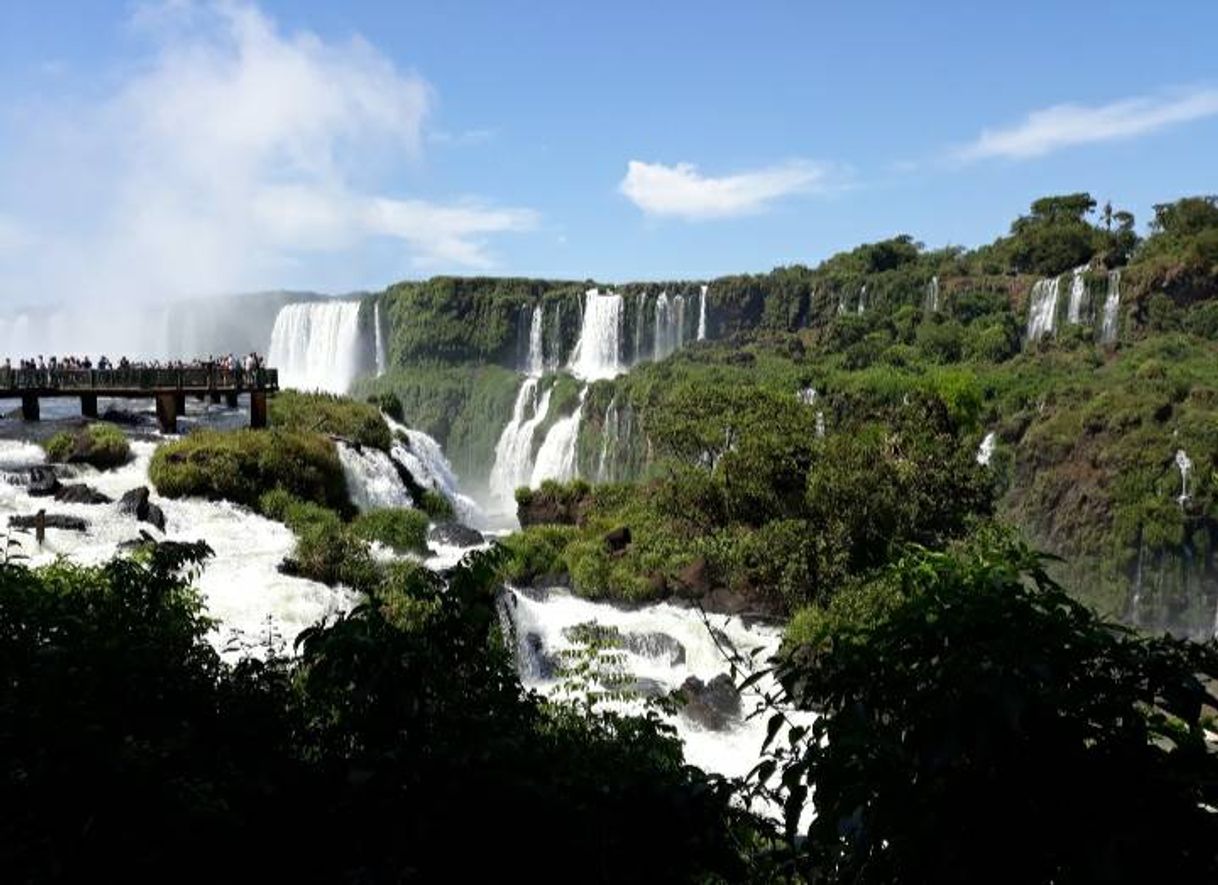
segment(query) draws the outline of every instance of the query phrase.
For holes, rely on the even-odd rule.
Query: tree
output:
[[[1102,621],[1047,579],[1041,560],[1022,547],[992,541],[954,554],[913,550],[880,578],[835,599],[829,629],[810,632],[808,642],[790,651],[776,669],[789,703],[821,713],[810,730],[792,729],[788,741],[775,741],[756,775],[785,802],[788,834],[794,837],[808,795],[816,809],[798,865],[811,880],[827,882],[1078,882],[1215,881],[1218,862],[1218,758],[1206,735],[1207,718],[1218,703],[1202,680],[1218,677],[1218,650],[1168,638],[1144,638]],[[771,735],[782,727],[782,713],[776,713]]]

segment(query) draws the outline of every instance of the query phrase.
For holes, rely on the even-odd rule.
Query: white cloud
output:
[[[671,216],[689,220],[705,220],[755,214],[762,211],[778,198],[823,190],[828,182],[828,170],[822,165],[800,160],[720,177],[704,176],[693,164],[681,163],[671,166],[631,160],[618,189],[648,215]]]
[[[44,232],[28,259],[0,270],[0,297],[45,290],[50,301],[82,287],[95,296],[199,293],[303,284],[313,256],[350,256],[351,283],[359,282],[360,256],[378,242],[399,243],[403,256],[417,266],[484,267],[491,263],[486,237],[531,228],[537,220],[530,210],[490,207],[483,201],[431,202],[395,192],[384,184],[417,167],[433,97],[430,85],[418,74],[403,70],[361,38],[330,42],[310,32],[286,33],[256,7],[244,2],[174,0],[137,10],[132,32],[149,41],[152,52],[101,100],[84,107],[64,103],[34,109],[19,129],[0,179],[0,210],[13,218],[13,228]]]
[[[1143,135],[1174,125],[1218,114],[1218,89],[1201,89],[1190,92],[1152,97],[1136,97],[1092,107],[1073,104],[1063,104],[1032,112],[1019,124],[1004,129],[984,130],[977,140],[956,152],[961,159],[997,158],[1024,159],[1041,156],[1062,148]]]

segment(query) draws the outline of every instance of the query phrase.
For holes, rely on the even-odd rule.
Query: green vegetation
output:
[[[398,553],[412,552],[422,554],[427,553],[427,534],[429,523],[428,514],[420,510],[404,509],[379,509],[359,514],[351,525],[351,530],[356,537],[381,543]]]
[[[321,393],[304,393],[293,391],[282,391],[270,400],[270,422],[272,427],[286,430],[328,434],[341,437],[360,445],[387,451],[392,443],[391,433],[376,406],[345,397]]]
[[[88,464],[102,470],[118,467],[127,462],[130,456],[129,443],[121,430],[109,424],[93,423],[77,431],[57,433],[43,444],[50,461],[61,463],[79,463]]]
[[[302,500],[345,512],[350,506],[343,474],[333,443],[317,433],[277,430],[247,430],[226,432],[199,430],[182,438],[159,446],[152,459],[149,475],[159,494],[172,498],[191,497],[228,500],[255,508],[266,491],[279,489]]]
[[[452,520],[455,516],[455,511],[452,502],[442,494],[432,489],[424,489],[416,501],[418,508],[433,520],[438,522]]]

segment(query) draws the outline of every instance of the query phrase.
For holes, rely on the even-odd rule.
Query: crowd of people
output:
[[[65,371],[163,369],[172,370],[195,369],[219,370],[225,372],[254,372],[264,367],[263,357],[252,351],[242,359],[232,354],[193,360],[188,362],[179,360],[165,360],[133,361],[124,356],[116,362],[103,355],[95,362],[88,356],[45,357],[41,354],[32,359],[19,359],[15,367],[10,357],[4,359],[3,370],[34,371],[54,373]]]

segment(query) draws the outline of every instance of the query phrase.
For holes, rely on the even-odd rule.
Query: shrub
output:
[[[102,470],[119,467],[130,458],[130,448],[127,438],[118,428],[108,424],[95,423],[73,433],[63,432],[56,434],[43,444],[50,461],[61,463],[79,463],[88,464]]]
[[[427,488],[416,503],[418,508],[428,515],[435,521],[442,521],[454,519],[455,512],[452,502],[440,492]]]
[[[359,515],[351,524],[351,531],[358,537],[368,541],[376,541],[398,552],[427,553],[428,514],[418,510],[401,508],[372,510]]]
[[[321,393],[304,393],[290,390],[280,392],[270,400],[270,422],[273,427],[288,430],[330,434],[342,437],[362,446],[368,446],[387,452],[392,444],[392,436],[388,426],[375,406],[359,402],[346,397]]]
[[[526,585],[544,582],[557,583],[566,583],[567,568],[563,555],[567,546],[578,534],[578,530],[572,526],[546,524],[531,526],[504,539],[502,545],[508,553],[502,567],[503,579],[509,582]]]

